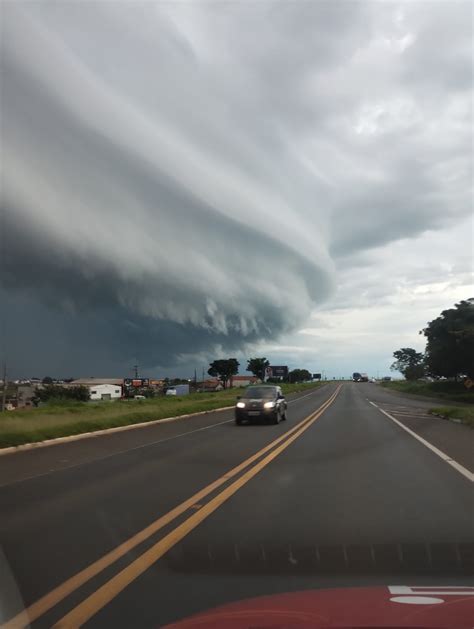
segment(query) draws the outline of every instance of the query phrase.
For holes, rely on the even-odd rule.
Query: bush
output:
[[[438,408],[433,408],[428,411],[432,414],[441,416],[447,418],[457,419],[468,425],[472,428],[474,428],[474,408],[445,407],[436,407]]]
[[[47,385],[42,388],[35,388],[35,394],[38,401],[59,404],[68,401],[74,400],[80,402],[87,402],[90,398],[90,393],[88,387],[84,386],[65,387],[58,385],[50,384],[52,385]]]
[[[380,385],[385,388],[397,390],[401,392],[428,396],[455,400],[461,402],[474,403],[474,389],[468,390],[463,383],[450,380],[430,382],[419,381],[401,381],[381,382]]]

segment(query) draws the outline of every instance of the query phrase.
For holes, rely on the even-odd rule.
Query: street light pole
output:
[[[6,411],[6,403],[7,383],[7,372],[6,361],[4,361],[3,370],[3,383],[2,404],[2,412]]]

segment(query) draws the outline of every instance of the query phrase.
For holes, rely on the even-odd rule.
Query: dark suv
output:
[[[263,419],[276,425],[281,420],[286,420],[287,403],[280,386],[274,386],[262,385],[248,387],[240,398],[238,398],[235,409],[235,421],[238,426],[245,420],[250,421],[257,419]]]

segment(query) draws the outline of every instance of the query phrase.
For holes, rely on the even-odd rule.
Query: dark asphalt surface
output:
[[[423,420],[420,430],[429,431],[422,403],[390,394],[375,385],[346,383],[327,411],[282,453],[87,622],[86,627],[155,627],[222,603],[258,595],[320,587],[404,583],[470,584],[474,535],[474,512],[472,484],[369,403],[369,399],[389,411],[389,404],[396,405],[404,422]],[[277,425],[234,426],[228,411],[103,437],[0,457],[0,571],[1,587],[0,622],[19,611],[20,599],[27,606],[185,500],[309,416],[337,389],[332,383],[291,402],[287,421]],[[48,628],[216,495],[221,488],[59,603],[32,625]],[[437,428],[431,434],[437,448],[442,440],[449,455],[465,465],[472,433],[461,426],[431,418]]]
[[[457,405],[441,400],[423,398],[419,396],[404,396],[397,392],[385,389],[375,384],[368,384],[365,392],[365,396],[423,438],[442,451],[451,456],[470,471],[474,473],[474,431],[469,427],[428,414],[429,409],[444,406]]]

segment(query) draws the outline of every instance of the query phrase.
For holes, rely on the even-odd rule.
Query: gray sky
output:
[[[3,189],[2,335],[8,364],[15,375],[128,375],[136,359],[146,375],[189,375],[215,357],[265,355],[274,363],[347,376],[355,370],[387,374],[392,352],[402,346],[424,347],[419,330],[445,308],[472,295],[472,203],[473,43],[471,2],[148,3],[11,2],[2,2],[2,127]]]

